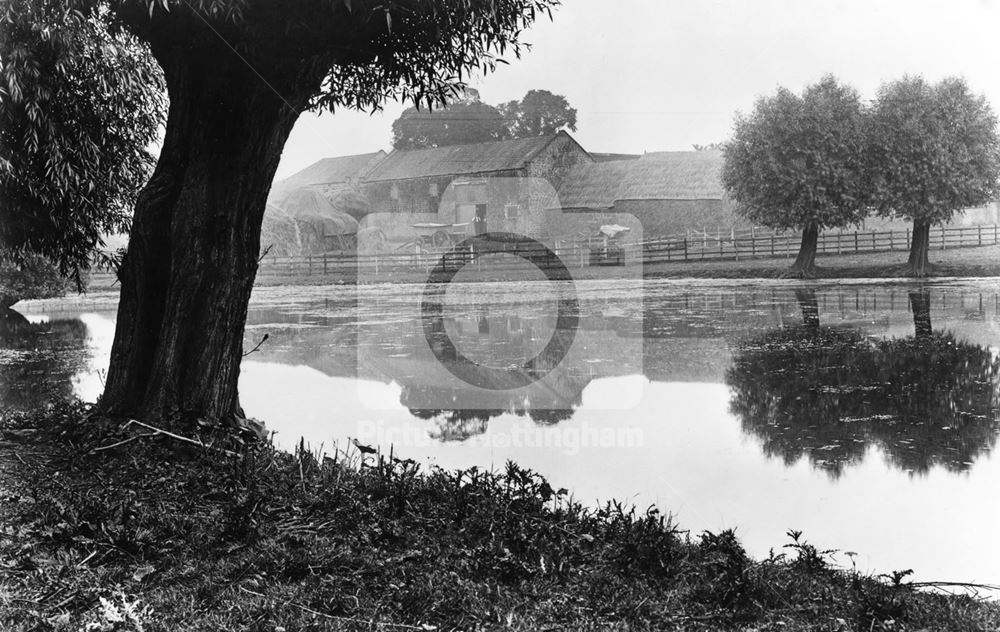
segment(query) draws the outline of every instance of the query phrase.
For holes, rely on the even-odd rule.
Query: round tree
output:
[[[928,252],[931,226],[949,221],[961,209],[982,205],[996,199],[1000,172],[1000,139],[997,134],[996,117],[984,97],[974,95],[963,80],[952,77],[932,86],[920,77],[906,77],[881,87],[872,115],[870,152],[873,171],[873,200],[880,215],[904,218],[914,222],[907,271],[912,276],[926,276],[929,271]]]
[[[733,137],[726,145],[723,182],[739,214],[753,222],[778,230],[797,229],[802,231],[801,247],[789,274],[797,276],[815,275],[815,259],[819,233],[822,229],[843,227],[860,222],[866,214],[865,133],[865,112],[857,92],[827,75],[817,84],[807,87],[800,97],[781,87],[774,96],[759,99],[750,115],[737,117]]]
[[[528,90],[520,101],[514,100],[498,106],[507,127],[507,134],[512,138],[523,138],[553,134],[563,129],[576,130],[577,110],[571,107],[564,96],[555,94],[547,90]]]
[[[496,141],[505,137],[506,131],[503,118],[500,112],[494,107],[476,100],[454,102],[441,109],[432,109],[411,107],[405,110],[392,124],[393,148],[407,150]]]

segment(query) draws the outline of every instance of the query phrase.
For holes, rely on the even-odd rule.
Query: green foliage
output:
[[[415,462],[383,456],[322,458],[301,446],[293,456],[264,443],[239,447],[230,438],[206,433],[203,447],[145,432],[130,432],[93,416],[85,407],[60,405],[43,412],[0,419],[0,435],[9,444],[36,429],[21,459],[0,459],[6,504],[0,505],[0,559],[6,572],[0,575],[0,627],[18,632],[39,627],[72,630],[121,618],[140,622],[148,630],[201,629],[471,629],[790,630],[987,630],[1000,623],[1000,609],[971,599],[923,593],[897,579],[872,577],[833,567],[823,552],[793,535],[792,554],[753,560],[731,532],[705,533],[693,541],[654,508],[642,513],[615,503],[590,511],[535,474],[509,463],[502,471],[421,469]],[[222,445],[239,449],[233,456],[217,451]]]
[[[6,309],[21,300],[49,298],[63,296],[70,286],[68,281],[48,258],[35,254],[28,253],[20,256],[16,262],[0,262],[0,310]]]
[[[524,138],[553,134],[563,129],[576,130],[577,112],[570,107],[565,97],[543,90],[531,90],[519,101],[511,101],[494,107],[478,100],[478,96],[450,103],[443,108],[434,110],[408,108],[393,124],[393,146],[397,149],[414,149]]]
[[[494,141],[503,139],[506,132],[505,124],[501,113],[495,108],[477,100],[452,103],[443,108],[431,110],[427,109],[408,108],[392,125],[393,137],[393,148],[398,149],[416,149]]]
[[[865,125],[864,109],[856,90],[839,83],[831,76],[826,76],[817,84],[807,87],[801,97],[782,87],[774,96],[759,99],[750,115],[737,117],[732,140],[725,146],[725,160],[722,177],[725,188],[736,204],[736,211],[752,222],[777,229],[805,228],[812,223],[821,228],[842,227],[860,222],[866,214]]]
[[[529,90],[520,101],[511,101],[497,106],[505,120],[507,128],[507,136],[511,138],[525,138],[553,134],[563,129],[576,131],[577,113],[576,109],[571,107],[565,97],[546,90]]]
[[[9,0],[0,12],[0,259],[17,262],[28,253],[44,253],[65,273],[87,268],[103,234],[125,232],[129,226],[133,204],[152,167],[152,158],[145,148],[154,141],[165,110],[161,74],[145,47],[125,32],[107,26],[108,11],[96,2],[40,0]]]
[[[948,78],[934,85],[915,75],[881,86],[871,117],[870,163],[873,171],[873,202],[880,215],[900,217],[928,224],[946,223],[958,210],[985,204],[997,198],[1000,173],[1000,139],[997,132],[997,119],[985,98],[972,94],[964,79]]]

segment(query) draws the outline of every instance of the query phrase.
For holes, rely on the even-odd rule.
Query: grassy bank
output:
[[[463,629],[568,630],[605,628],[651,630],[990,630],[1000,628],[1000,607],[965,596],[951,597],[918,591],[901,576],[872,577],[829,566],[825,555],[797,535],[765,560],[749,559],[732,532],[688,534],[656,511],[639,512],[614,504],[588,511],[535,475],[511,465],[503,473],[422,471],[414,463],[372,456],[318,460],[305,449],[292,456],[267,445],[242,445],[229,440],[204,448],[136,426],[123,430],[118,424],[85,419],[85,407],[67,405],[36,415],[6,417],[0,439],[0,525],[0,630],[110,630],[442,630]]]

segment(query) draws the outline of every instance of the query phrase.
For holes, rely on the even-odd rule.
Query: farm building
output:
[[[286,197],[296,190],[305,188],[317,190],[339,211],[348,213],[358,219],[369,211],[368,204],[361,190],[361,184],[365,176],[387,156],[384,150],[356,155],[325,158],[286,178],[274,183],[268,202],[281,207]]]
[[[374,213],[408,214],[446,223],[453,224],[471,222],[478,216],[489,231],[512,231],[533,235],[546,234],[547,213],[534,211],[551,208],[556,191],[570,170],[578,165],[592,163],[592,157],[566,132],[522,139],[414,150],[395,150],[370,171],[364,179],[364,191]],[[398,221],[396,228],[409,227],[409,221]],[[383,227],[388,232],[394,227]]]
[[[715,232],[720,229],[728,232],[732,228],[750,227],[748,223],[736,216],[732,202],[725,196],[721,180],[723,157],[721,151],[700,151],[664,152],[647,153],[636,160],[616,160],[579,165],[570,171],[559,190],[560,203],[565,212],[596,213],[626,213],[638,218],[646,238],[685,233],[690,230]]]

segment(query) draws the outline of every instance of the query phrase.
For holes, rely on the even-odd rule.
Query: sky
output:
[[[974,91],[984,95],[1000,111],[1000,0],[614,0],[563,0],[550,21],[542,17],[521,37],[532,49],[490,75],[472,79],[484,102],[495,104],[521,98],[529,89],[545,89],[565,96],[578,113],[577,132],[570,132],[588,151],[633,153],[691,149],[693,145],[727,140],[737,111],[750,112],[757,97],[773,94],[779,85],[798,91],[829,73],[858,89],[864,99],[873,99],[880,84],[913,73],[933,81],[952,75],[964,76]],[[388,102],[382,111],[374,114],[346,110],[302,114],[286,145],[276,177],[283,178],[322,158],[391,149],[391,125],[406,105]]]

